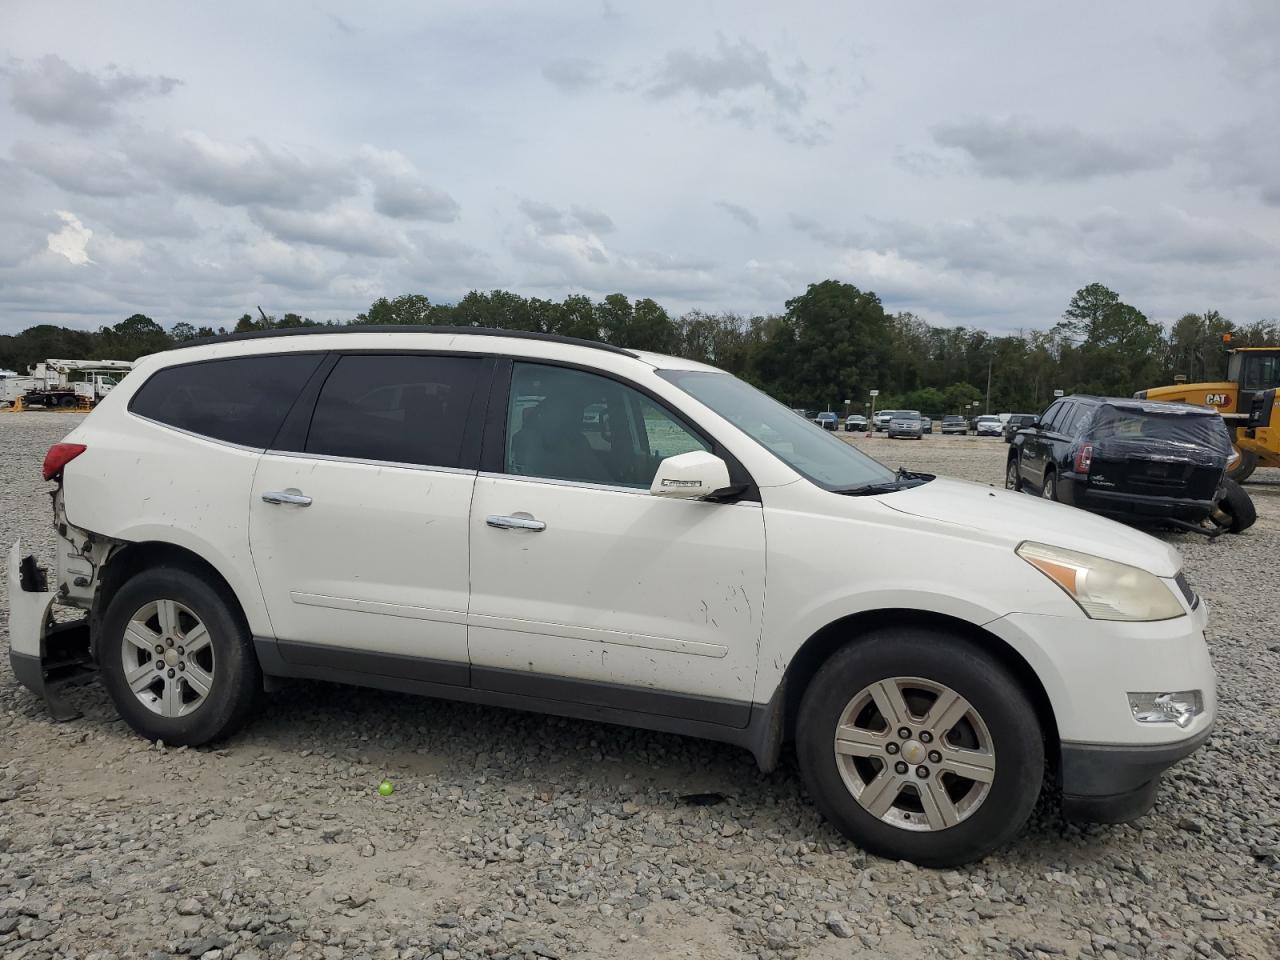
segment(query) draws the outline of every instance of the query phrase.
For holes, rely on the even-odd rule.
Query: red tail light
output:
[[[43,463],[42,474],[44,480],[50,480],[60,476],[66,464],[88,449],[83,444],[65,443],[57,443],[49,448]]]
[[[1084,444],[1076,448],[1074,456],[1074,468],[1076,473],[1088,474],[1092,461],[1093,449],[1092,444]]]

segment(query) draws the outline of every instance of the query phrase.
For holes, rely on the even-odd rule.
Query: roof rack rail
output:
[[[586,347],[633,357],[637,356],[633,351],[599,341],[535,331],[524,331],[489,327],[446,325],[349,324],[340,326],[306,326],[225,334],[196,339],[173,345],[169,350],[246,340],[305,335],[334,335],[364,333],[426,333],[496,337],[534,340]]]

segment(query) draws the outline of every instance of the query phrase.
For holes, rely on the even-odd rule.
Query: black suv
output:
[[[1163,522],[1200,531],[1203,520],[1212,519],[1218,527],[1237,532],[1251,525],[1256,515],[1247,494],[1224,474],[1233,453],[1230,435],[1220,415],[1213,409],[1185,404],[1077,395],[1056,400],[1043,414],[1014,435],[1007,462],[1006,487],[1013,490],[1034,489],[1043,497],[1129,521]]]
[[[1020,429],[1033,426],[1037,419],[1036,415],[1032,414],[1012,414],[1009,418],[1004,427],[1004,438],[1006,443],[1012,443],[1014,437]]]

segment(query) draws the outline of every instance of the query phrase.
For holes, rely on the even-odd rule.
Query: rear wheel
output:
[[[1221,497],[1216,505],[1218,511],[1226,516],[1228,522],[1224,524],[1229,533],[1241,533],[1256,522],[1256,510],[1252,499],[1239,483],[1229,478],[1224,478]]]
[[[1050,501],[1057,501],[1056,482],[1056,473],[1051,469],[1046,469],[1041,490],[1041,498]]]
[[[59,399],[59,404],[64,407],[73,407],[77,405],[77,400],[71,396],[65,396]]]
[[[1235,465],[1228,473],[1229,478],[1238,484],[1242,484],[1250,477],[1257,467],[1258,458],[1255,453],[1248,451],[1241,451],[1236,448],[1240,458]]]
[[[108,605],[96,651],[103,681],[123,719],[143,737],[176,745],[198,745],[232,734],[251,716],[261,697],[262,675],[247,626],[235,605],[217,588],[187,569],[160,566],[136,575],[121,588]]]
[[[845,835],[871,853],[935,867],[953,866],[979,859],[1008,842],[1023,827],[1039,795],[1044,772],[1044,751],[1037,715],[1027,696],[1000,663],[968,639],[942,632],[915,628],[880,630],[836,652],[807,689],[798,714],[797,751],[805,784],[821,811]]]
[[[1006,472],[1005,485],[1006,489],[1016,492],[1020,492],[1022,488],[1022,482],[1020,474],[1020,462],[1019,458],[1016,454],[1009,457]]]

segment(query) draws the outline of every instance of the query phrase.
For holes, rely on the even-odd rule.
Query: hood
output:
[[[1150,535],[1080,509],[999,488],[962,481],[939,478],[923,485],[875,498],[884,506],[910,515],[967,528],[1007,541],[1013,546],[1027,540],[1070,549],[1144,569],[1160,577],[1173,578],[1182,567],[1182,558],[1176,549]]]

